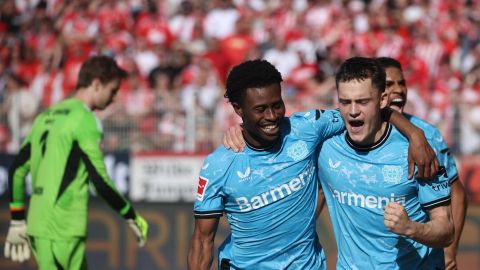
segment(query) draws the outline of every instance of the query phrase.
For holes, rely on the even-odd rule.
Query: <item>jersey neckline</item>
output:
[[[245,138],[244,139],[245,143],[247,147],[254,151],[260,152],[269,150],[273,148],[277,145],[279,141],[281,136],[279,136],[276,141],[271,144],[271,145],[264,147],[256,147],[249,144]]]
[[[353,149],[357,151],[367,152],[378,148],[384,144],[387,140],[392,130],[392,125],[389,123],[387,123],[387,126],[384,132],[377,142],[371,143],[373,144],[364,145],[360,145],[354,142],[351,138],[348,133],[348,131],[344,131],[346,132],[345,139],[348,145]]]

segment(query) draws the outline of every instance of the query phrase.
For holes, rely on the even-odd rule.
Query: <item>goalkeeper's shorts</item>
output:
[[[67,270],[88,270],[88,267],[85,253],[86,243],[85,238],[79,238],[71,240],[54,240],[38,237],[30,236],[31,247],[37,263],[39,270],[64,269]]]

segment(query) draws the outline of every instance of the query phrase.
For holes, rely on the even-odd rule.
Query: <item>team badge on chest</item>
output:
[[[385,182],[392,184],[397,184],[401,182],[403,174],[402,166],[386,165],[384,167],[383,165],[382,171],[383,177]]]
[[[289,157],[291,157],[294,161],[298,161],[303,159],[304,158],[308,155],[308,149],[307,145],[304,141],[300,141],[293,144],[287,149],[287,153]]]

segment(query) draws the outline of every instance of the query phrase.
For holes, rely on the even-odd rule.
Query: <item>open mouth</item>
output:
[[[350,120],[349,122],[350,128],[351,126],[351,131],[355,133],[358,132],[360,132],[363,127],[364,123],[364,121],[360,120]]]
[[[261,126],[262,131],[268,135],[276,135],[277,132],[278,134],[279,128],[279,123],[274,123],[276,124],[270,124]]]
[[[405,103],[405,100],[406,99],[398,97],[400,98],[394,98],[390,103],[390,107],[394,108],[392,109],[400,110],[404,107]]]

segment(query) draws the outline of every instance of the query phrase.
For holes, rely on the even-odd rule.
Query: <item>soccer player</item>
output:
[[[381,119],[381,108],[387,106],[388,95],[385,91],[386,73],[377,60],[368,58],[356,57],[345,60],[336,75],[336,80],[340,112],[346,126],[346,131],[323,142],[321,146],[318,161],[319,176],[331,218],[338,247],[337,269],[445,269],[443,248],[453,242],[454,228],[450,212],[450,182],[457,174],[447,163],[446,153],[438,141],[427,138],[432,146],[436,149],[441,168],[436,176],[430,180],[414,181],[407,180],[407,153],[408,141],[397,129]]]
[[[390,108],[394,109],[404,114],[412,123],[424,130],[426,136],[432,140],[437,140],[442,152],[445,152],[446,164],[452,172],[450,185],[451,189],[451,204],[453,220],[455,228],[455,234],[454,241],[448,247],[444,248],[445,258],[445,266],[447,270],[452,270],[457,268],[456,260],[456,256],[458,245],[463,228],[465,219],[465,215],[467,207],[467,200],[465,190],[461,182],[458,177],[456,165],[454,159],[450,153],[447,145],[438,129],[434,126],[415,116],[404,113],[404,108],[407,101],[407,90],[406,81],[403,75],[403,71],[400,62],[390,57],[378,57],[379,62],[385,70],[386,74],[386,90],[389,95],[389,104]]]
[[[4,251],[6,257],[19,262],[27,260],[30,256],[29,244],[40,269],[87,269],[85,249],[89,187],[89,179],[100,196],[116,211],[124,217],[136,236],[140,247],[145,244],[148,226],[146,221],[137,213],[131,205],[117,190],[108,175],[104,163],[100,143],[103,131],[100,123],[93,111],[105,109],[113,100],[119,88],[121,80],[127,76],[126,72],[119,67],[113,59],[102,56],[94,56],[84,62],[79,73],[75,96],[50,107],[36,118],[30,132],[26,138],[9,172],[9,185],[11,220]],[[25,205],[25,184],[24,179],[29,171],[32,176],[32,192],[29,205],[27,223]]]
[[[315,231],[315,215],[318,186],[316,174],[316,147],[326,138],[343,130],[344,126],[337,111],[333,110],[327,111],[312,110],[293,114],[290,118],[285,118],[285,108],[281,95],[281,75],[271,64],[263,60],[246,61],[233,68],[228,76],[225,95],[231,103],[235,111],[243,120],[243,137],[247,145],[244,152],[236,153],[221,146],[206,158],[200,174],[197,196],[194,207],[195,223],[194,233],[191,239],[188,258],[189,269],[209,269],[213,259],[213,244],[220,216],[225,212],[232,232],[219,249],[219,269],[288,269],[325,269],[325,258]]]

